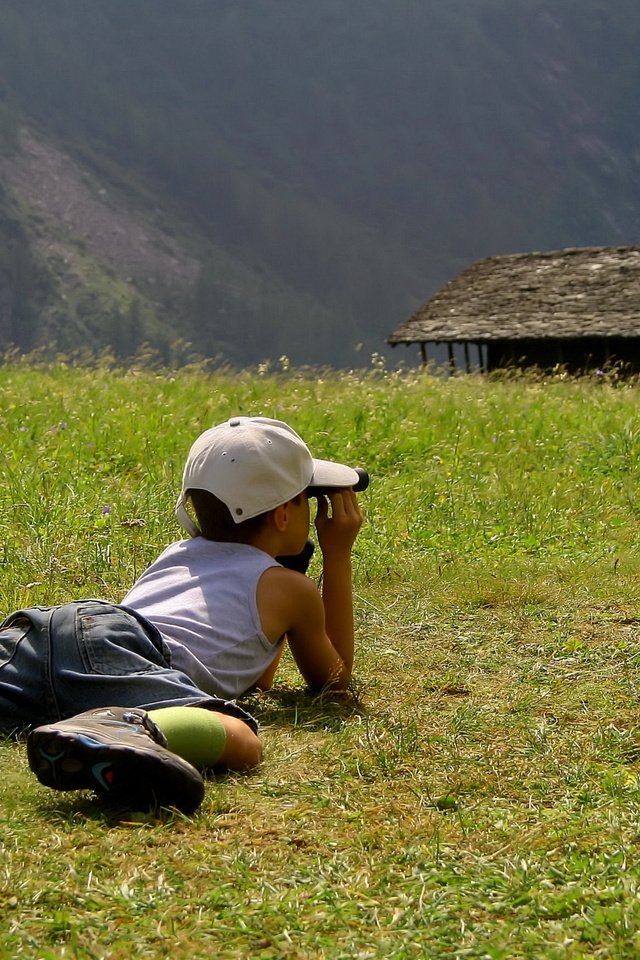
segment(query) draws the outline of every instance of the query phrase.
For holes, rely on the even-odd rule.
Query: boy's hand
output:
[[[323,496],[318,498],[318,506],[315,522],[319,543],[323,556],[333,555],[337,556],[350,555],[351,549],[363,522],[363,518],[355,492],[350,489],[332,491],[327,497]],[[331,515],[329,515],[329,500],[331,505]]]

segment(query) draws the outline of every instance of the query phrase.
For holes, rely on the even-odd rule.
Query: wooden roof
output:
[[[640,247],[598,247],[492,257],[477,261],[451,281],[386,339],[389,344],[423,342],[486,342],[494,340],[553,339],[596,337],[640,337]]]

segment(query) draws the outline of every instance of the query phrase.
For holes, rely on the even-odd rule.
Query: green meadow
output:
[[[609,372],[577,380],[564,376],[441,377],[414,371],[309,372],[280,367],[239,373],[196,366],[179,370],[8,360],[0,368],[0,612],[94,596],[117,601],[161,547],[180,536],[173,512],[186,451],[199,431],[237,412],[273,416],[291,422],[318,455],[368,467],[373,482],[361,497],[367,517],[355,549],[357,667],[349,695],[311,697],[286,660],[272,691],[245,699],[262,725],[266,759],[254,773],[210,780],[203,806],[193,818],[106,809],[90,793],[64,794],[44,789],[28,771],[22,742],[0,741],[0,958],[127,960],[134,958],[478,958],[637,958],[640,954],[640,425],[640,385]]]

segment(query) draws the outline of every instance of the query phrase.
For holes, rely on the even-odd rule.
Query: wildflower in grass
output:
[[[103,516],[109,515],[112,511],[112,509],[111,505],[103,505],[101,509],[101,512]]]
[[[68,422],[62,421],[57,424],[52,426],[48,429],[48,433],[54,434],[66,430],[68,427]]]

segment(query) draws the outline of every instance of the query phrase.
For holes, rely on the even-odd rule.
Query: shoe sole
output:
[[[176,755],[155,745],[147,751],[140,745],[134,746],[119,742],[106,742],[94,736],[91,732],[73,731],[45,725],[33,731],[27,739],[27,754],[30,767],[42,785],[62,791],[91,789],[103,798],[132,809],[149,811],[161,807],[174,807],[186,814],[194,813],[204,797],[204,783],[197,771]]]

